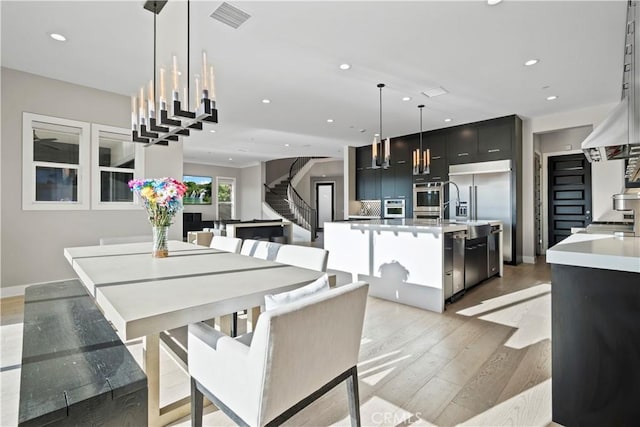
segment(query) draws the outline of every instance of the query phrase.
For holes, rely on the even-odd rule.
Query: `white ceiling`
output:
[[[185,139],[185,161],[241,167],[262,160],[303,155],[342,156],[342,146],[368,144],[379,127],[378,82],[387,84],[383,92],[383,136],[396,136],[419,131],[418,104],[425,103],[424,130],[432,129],[512,114],[531,117],[613,102],[620,99],[626,1],[506,1],[491,7],[484,1],[287,1],[229,2],[252,15],[250,19],[236,30],[208,17],[222,3],[218,1],[191,1],[191,41],[192,75],[200,65],[200,50],[205,49],[216,70],[219,122]],[[143,1],[2,1],[2,66],[131,96],[153,75],[153,14],[143,9]],[[186,58],[186,1],[170,0],[158,18],[158,64],[169,64],[171,53]],[[430,100],[419,92],[440,85],[450,93]],[[60,44],[47,36],[52,32],[63,33],[69,40]],[[525,59],[540,58],[540,63],[532,67],[523,66]],[[337,68],[343,62],[353,65],[347,72]],[[546,101],[548,95],[558,95],[557,101]],[[401,101],[402,96],[412,96],[411,102]],[[271,104],[262,104],[262,98],[270,98]],[[449,116],[454,120],[448,124],[442,121]]]

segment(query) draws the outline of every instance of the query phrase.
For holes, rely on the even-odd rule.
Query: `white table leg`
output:
[[[158,426],[163,426],[190,414],[190,404],[189,397],[171,404],[166,407],[160,407],[160,345],[159,334],[155,334],[147,335],[144,340],[143,359],[143,366],[147,376],[148,388],[148,425],[153,427]]]
[[[256,324],[259,316],[260,316],[261,311],[260,307],[253,307],[247,311],[247,322],[252,324],[251,325],[251,331],[255,331]],[[248,325],[247,328],[247,332],[249,332],[248,329]]]

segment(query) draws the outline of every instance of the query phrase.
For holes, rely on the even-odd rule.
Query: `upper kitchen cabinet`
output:
[[[372,167],[371,146],[366,146],[356,148],[356,200],[376,200],[380,198],[380,169],[375,169]]]
[[[512,144],[514,140],[514,130],[515,122],[513,116],[495,120],[480,124],[478,127],[478,161],[488,161],[510,159],[512,152]]]
[[[469,163],[478,161],[478,130],[477,126],[471,125],[465,125],[450,129],[447,136],[447,158],[449,164],[456,164]]]
[[[433,131],[431,132],[425,132],[423,135],[423,149],[430,149],[431,160],[442,160],[446,159],[447,155],[446,151],[447,145],[447,131]]]
[[[382,169],[380,173],[381,185],[381,193],[380,195],[382,199],[390,199],[395,198],[410,199],[412,191],[412,155],[415,144],[413,135],[405,137],[393,139],[390,145],[391,147],[390,164],[388,169]]]

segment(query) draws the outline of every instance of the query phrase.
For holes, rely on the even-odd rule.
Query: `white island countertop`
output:
[[[343,223],[364,228],[387,229],[420,229],[433,232],[450,232],[467,230],[469,225],[484,225],[482,224],[498,225],[502,223],[499,221],[487,220],[471,221],[449,220],[421,219],[373,219],[369,220],[352,220],[341,222]]]
[[[548,250],[546,261],[552,264],[556,264],[621,271],[640,273],[640,237],[627,237],[621,238],[606,234],[594,234],[578,233],[570,236]]]

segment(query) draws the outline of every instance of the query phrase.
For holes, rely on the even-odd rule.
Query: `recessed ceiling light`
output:
[[[351,67],[351,65],[347,63],[344,63],[339,66],[339,68],[342,70],[349,70]]]
[[[66,41],[66,37],[64,35],[57,33],[51,33],[50,36],[53,39],[57,41],[61,41],[62,42]]]
[[[289,143],[285,143],[284,145],[285,147],[289,147],[291,145]]]
[[[234,159],[230,157],[230,158],[227,159],[230,161],[232,161]]]
[[[406,96],[402,98],[402,101],[409,101],[413,98]]]
[[[444,119],[444,122],[450,122],[453,120],[451,118],[448,118]]]
[[[379,137],[381,135],[379,133],[375,133],[374,135],[375,137]]]
[[[217,131],[213,129],[210,130],[211,133],[215,133]]]
[[[180,76],[182,75],[182,72],[180,71],[179,70],[177,74]]]
[[[262,103],[267,104],[269,104],[271,101],[268,99],[264,99],[263,98]]]
[[[555,100],[559,97],[555,95],[550,95],[552,96],[548,96],[546,99],[549,101]]]
[[[531,66],[536,64],[540,61],[537,59],[529,59],[523,64],[526,66]]]
[[[327,119],[328,124],[329,123],[333,123],[335,121],[332,119]]]
[[[503,0],[487,0],[487,4],[491,6],[493,6],[498,4]]]

